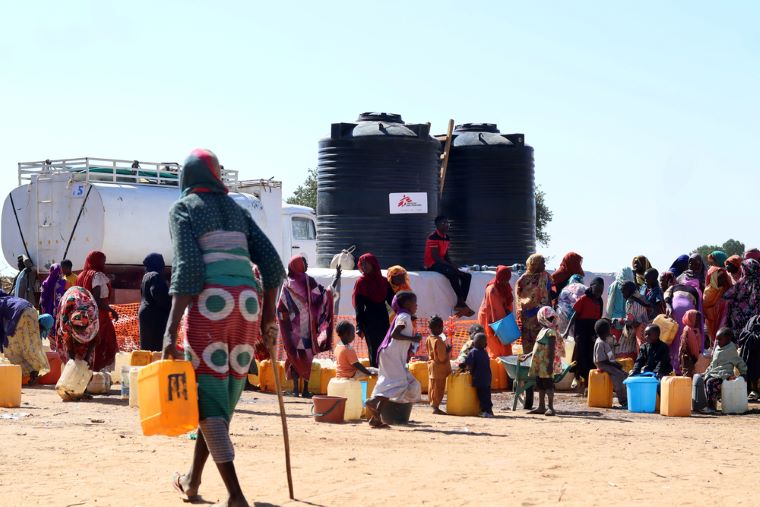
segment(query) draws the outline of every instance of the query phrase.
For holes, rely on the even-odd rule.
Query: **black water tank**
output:
[[[455,128],[440,207],[441,213],[448,216],[451,224],[450,233],[451,239],[450,256],[457,264],[485,264],[490,265],[524,263],[528,256],[535,252],[535,209],[533,148],[525,144],[523,134],[500,134],[496,124],[463,124]]]
[[[365,113],[360,115],[356,123],[332,123],[331,137],[319,141],[317,224],[317,261],[319,266],[328,266],[334,254],[355,244],[357,256],[369,252],[375,253],[384,268],[398,263],[409,269],[421,269],[423,262],[425,239],[434,228],[433,222],[438,210],[439,169],[441,144],[430,136],[430,124],[404,124],[400,115],[381,113]]]

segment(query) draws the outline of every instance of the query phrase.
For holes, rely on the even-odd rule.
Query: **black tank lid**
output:
[[[402,124],[404,123],[400,114],[380,112],[364,112],[359,115],[357,122],[372,121],[376,122],[393,123],[397,123]]]
[[[500,132],[497,127],[497,124],[491,123],[466,123],[455,126],[454,133],[473,132],[481,132],[498,133]]]

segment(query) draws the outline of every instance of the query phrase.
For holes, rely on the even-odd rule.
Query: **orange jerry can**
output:
[[[491,390],[503,390],[507,389],[507,374],[505,369],[503,365],[497,360],[492,358],[490,361],[491,377],[492,375],[491,386]]]
[[[428,366],[427,362],[419,361],[413,361],[408,364],[408,369],[409,371],[421,385],[421,392],[424,394],[428,393],[429,385],[429,377]]]
[[[15,408],[20,407],[21,403],[22,387],[22,371],[19,365],[10,364],[9,362],[0,362],[0,407]]]
[[[50,371],[37,379],[37,383],[41,385],[55,385],[60,377],[62,369],[62,362],[58,352],[47,351],[46,354],[50,367]]]
[[[468,416],[476,416],[480,414],[480,405],[475,388],[471,386],[472,381],[471,374],[467,373],[455,372],[448,376],[447,381],[448,394],[447,399],[446,410],[449,415]]]
[[[611,408],[613,403],[613,386],[609,375],[605,372],[596,369],[592,369],[589,374],[588,391],[588,406],[596,408]]]
[[[630,358],[620,358],[616,359],[616,361],[620,365],[624,372],[629,373],[633,368],[634,364],[634,360]]]
[[[274,370],[272,366],[272,361],[269,359],[261,361],[258,365],[259,369],[259,385],[262,392],[275,392]]]
[[[143,432],[146,436],[155,435],[178,436],[193,430],[198,427],[198,407],[196,378],[192,365],[189,361],[169,360],[161,360],[150,364],[140,369],[137,382],[140,418]]]
[[[677,417],[687,417],[691,415],[692,403],[692,379],[684,376],[667,376],[662,379],[661,384],[660,414],[664,416]]]
[[[152,352],[144,350],[134,350],[131,355],[130,362],[130,366],[144,366],[150,364],[152,360]]]
[[[285,361],[278,361],[278,369],[280,377],[280,385],[283,392],[291,392],[295,389],[302,390],[302,385],[300,385],[303,379],[299,379],[299,387],[294,387],[293,379],[286,379]],[[272,391],[275,392],[275,390]]]

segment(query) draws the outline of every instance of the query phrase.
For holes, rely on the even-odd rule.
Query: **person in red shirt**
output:
[[[424,257],[424,266],[426,270],[440,273],[448,279],[456,295],[457,301],[454,309],[458,316],[473,316],[475,312],[465,303],[468,295],[471,282],[471,275],[460,270],[450,259],[448,254],[450,239],[448,235],[449,225],[448,217],[440,216],[435,219],[436,230],[427,238]]]
[[[604,288],[604,279],[597,277],[591,283],[584,295],[580,297],[573,307],[574,313],[562,337],[567,339],[570,329],[574,329],[575,346],[574,353],[576,380],[588,381],[589,370],[595,368],[593,352],[596,336],[595,327],[596,321],[602,318],[603,310],[603,303],[602,296]]]

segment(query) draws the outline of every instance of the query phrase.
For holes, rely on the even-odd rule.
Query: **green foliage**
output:
[[[307,177],[303,184],[298,186],[294,192],[294,194],[285,201],[289,204],[300,205],[310,207],[316,211],[317,207],[317,169],[309,169],[308,172]]]
[[[742,256],[745,251],[745,247],[744,243],[733,239],[728,239],[722,246],[716,245],[702,245],[691,252],[694,253],[699,253],[706,263],[707,255],[716,250],[721,250],[729,256],[736,255]]]
[[[536,214],[536,238],[539,244],[546,246],[550,241],[551,237],[545,230],[547,225],[553,218],[553,213],[546,204],[545,199],[545,193],[540,186],[537,186],[535,192]]]

